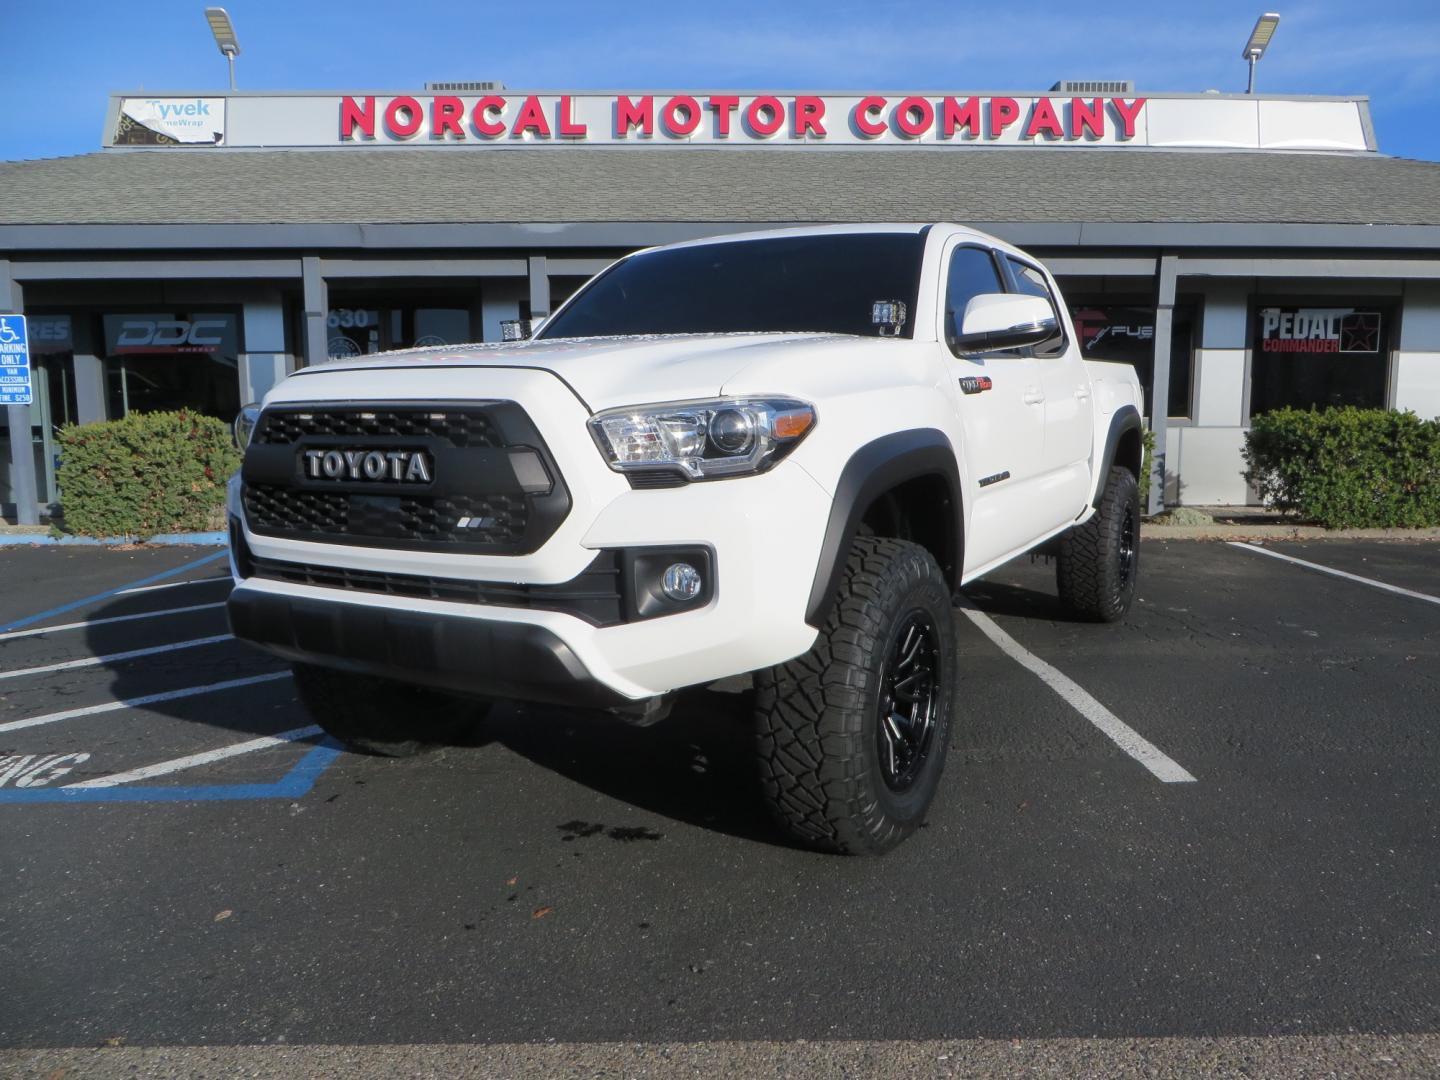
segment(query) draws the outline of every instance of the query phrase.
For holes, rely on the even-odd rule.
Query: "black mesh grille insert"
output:
[[[497,448],[505,445],[502,437],[485,412],[471,409],[401,410],[369,410],[294,411],[278,410],[267,412],[253,441],[267,445],[293,443],[308,436],[432,438],[455,448],[487,447]]]
[[[252,558],[253,576],[297,584],[343,589],[401,597],[563,612],[598,626],[614,625],[623,621],[620,562],[615,551],[602,551],[585,571],[570,581],[553,585],[513,584],[388,573],[257,558]]]
[[[457,544],[513,545],[524,537],[527,519],[526,499],[521,495],[464,496],[458,495],[435,497],[313,491],[272,484],[252,484],[244,486],[244,505],[253,530],[271,533],[315,533],[432,545]]]

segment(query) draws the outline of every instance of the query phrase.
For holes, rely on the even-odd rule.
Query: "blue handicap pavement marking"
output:
[[[339,744],[327,738],[303,756],[300,761],[278,780],[268,783],[256,783],[189,786],[134,785],[103,788],[66,788],[0,789],[0,805],[42,803],[188,802],[275,799],[295,800],[307,794],[318,779],[343,752]]]
[[[221,551],[141,579],[124,583],[106,591],[89,596],[28,616],[0,625],[0,633],[22,628],[32,624],[114,596],[126,590],[142,587],[180,574],[187,570],[211,563],[226,557],[228,551]]]
[[[26,317],[19,314],[0,314],[0,405],[26,406],[32,404],[33,394]]]

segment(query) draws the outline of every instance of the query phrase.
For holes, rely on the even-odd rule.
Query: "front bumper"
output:
[[[346,603],[241,588],[232,593],[227,609],[233,634],[288,660],[306,662],[480,696],[596,708],[619,706],[630,700],[597,680],[558,634],[542,626]]]

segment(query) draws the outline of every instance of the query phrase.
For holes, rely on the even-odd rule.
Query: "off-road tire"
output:
[[[1100,506],[1089,521],[1066,532],[1060,539],[1056,563],[1058,593],[1063,607],[1073,616],[1091,621],[1112,622],[1124,616],[1133,601],[1139,574],[1140,507],[1138,486],[1135,476],[1127,468],[1117,466],[1110,470]]]
[[[292,665],[297,691],[316,725],[354,751],[383,757],[407,757],[441,745],[461,745],[473,741],[477,728],[491,706],[488,702],[463,698],[439,691],[372,676],[355,674],[297,662]]]
[[[957,663],[951,588],[930,553],[915,543],[863,535],[855,540],[836,599],[817,641],[807,654],[755,675],[757,744],[762,786],[775,819],[786,832],[808,846],[836,853],[879,855],[893,848],[920,826],[938,787],[948,745]],[[893,790],[882,758],[881,704],[897,666],[892,660],[899,638],[910,626],[928,626],[933,633],[932,652],[938,663],[927,684],[934,687],[927,750],[913,755],[914,772],[904,790]]]

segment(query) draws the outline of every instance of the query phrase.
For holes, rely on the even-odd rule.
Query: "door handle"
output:
[[[1081,401],[1084,401],[1089,399],[1091,395],[1090,388],[1082,386],[1077,388],[1074,393],[1075,398]]]
[[[1035,387],[1030,387],[1025,390],[1022,399],[1025,404],[1043,404],[1046,400],[1043,391]]]

